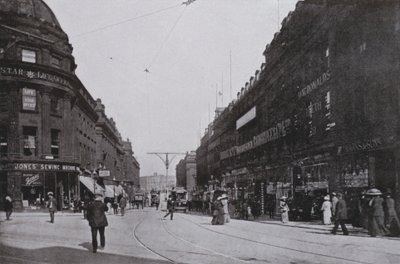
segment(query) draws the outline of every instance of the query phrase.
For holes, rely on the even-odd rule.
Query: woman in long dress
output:
[[[323,213],[323,224],[325,225],[329,225],[331,224],[332,212],[332,204],[330,201],[330,200],[329,196],[325,196],[324,199],[324,201],[322,205],[321,210]]]
[[[281,219],[284,224],[289,222],[289,218],[288,214],[289,208],[287,202],[287,198],[284,196],[282,196],[280,200]]]

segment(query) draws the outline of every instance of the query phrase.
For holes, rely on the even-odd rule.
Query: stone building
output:
[[[220,162],[219,173],[214,175],[230,192],[233,199],[252,199],[263,211],[265,202],[287,195],[296,199],[319,199],[321,195],[334,191],[344,192],[349,199],[356,197],[363,191],[374,186],[384,191],[390,189],[398,198],[399,190],[398,164],[399,162],[399,93],[398,89],[400,60],[398,43],[400,35],[400,3],[396,1],[318,1],[306,0],[297,2],[296,9],[283,20],[282,27],[264,51],[265,62],[238,94],[238,98],[218,117],[213,121],[214,129],[219,122],[225,127],[219,134],[216,129],[207,143],[216,142],[234,142],[228,140],[235,138],[234,143],[220,144],[219,158]],[[204,166],[204,161],[198,158],[198,168]],[[203,142],[198,150],[206,148]]]
[[[58,202],[59,210],[68,208],[74,199],[78,199],[81,192],[80,175],[94,175],[98,165],[102,162],[111,168],[115,174],[121,177],[121,169],[124,153],[121,137],[115,128],[115,123],[111,120],[105,120],[103,115],[99,115],[99,103],[95,101],[75,73],[76,65],[68,38],[50,8],[42,0],[10,0],[0,2],[0,205],[1,209],[5,194],[11,195],[15,208],[42,208],[49,191],[53,192]],[[100,135],[104,132],[115,144],[116,148],[106,148]]]

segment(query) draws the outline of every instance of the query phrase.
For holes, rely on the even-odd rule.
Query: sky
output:
[[[279,31],[280,23],[287,14],[295,9],[296,0],[197,0],[188,5],[183,5],[184,0],[44,0],[54,12],[62,28],[66,32],[73,47],[73,55],[78,66],[75,73],[95,99],[100,98],[105,106],[105,111],[108,118],[113,118],[123,139],[129,139],[132,143],[134,155],[140,164],[140,175],[166,174],[165,166],[159,158],[147,152],[173,152],[184,153],[197,149],[206,127],[213,120],[215,108],[227,106],[264,61],[263,52],[272,39],[275,32]],[[175,175],[176,164],[185,155],[170,155],[171,163],[168,175]]]

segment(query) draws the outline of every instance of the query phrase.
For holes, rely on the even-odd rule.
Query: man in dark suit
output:
[[[101,248],[105,248],[105,228],[108,224],[105,212],[108,211],[108,207],[103,202],[103,193],[95,193],[95,200],[89,203],[87,207],[87,219],[91,228],[92,238],[93,253],[96,253],[98,245],[97,240],[97,230],[100,234],[100,240]]]
[[[344,235],[348,235],[349,233],[347,229],[345,223],[345,219],[346,221],[348,217],[347,214],[347,206],[342,194],[340,193],[337,194],[338,201],[336,205],[335,212],[335,224],[333,229],[331,233],[334,234],[336,234],[339,224],[340,224],[341,227]]]
[[[172,199],[172,195],[169,195],[167,202],[167,207],[168,213],[162,218],[165,219],[169,214],[170,216],[170,220],[173,220],[173,214],[175,207],[174,209],[175,205],[175,201]]]

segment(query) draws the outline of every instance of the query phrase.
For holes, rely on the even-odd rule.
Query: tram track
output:
[[[140,239],[137,233],[137,231],[139,227],[144,221],[146,218],[147,211],[146,213],[140,220],[138,224],[134,227],[133,232],[133,236],[136,242],[148,251],[156,256],[160,257],[168,262],[173,263],[179,263],[174,260],[158,252],[147,245]]]
[[[277,245],[272,243],[268,243],[238,236],[221,232],[205,227],[201,225],[182,216],[178,216],[182,219],[210,232],[228,237],[242,240],[244,241],[267,246],[299,253],[322,257],[334,260],[341,261],[345,261],[353,263],[366,264],[372,264],[369,262],[359,261],[341,257],[324,254],[320,253],[312,252],[310,251],[297,249],[286,246]]]

